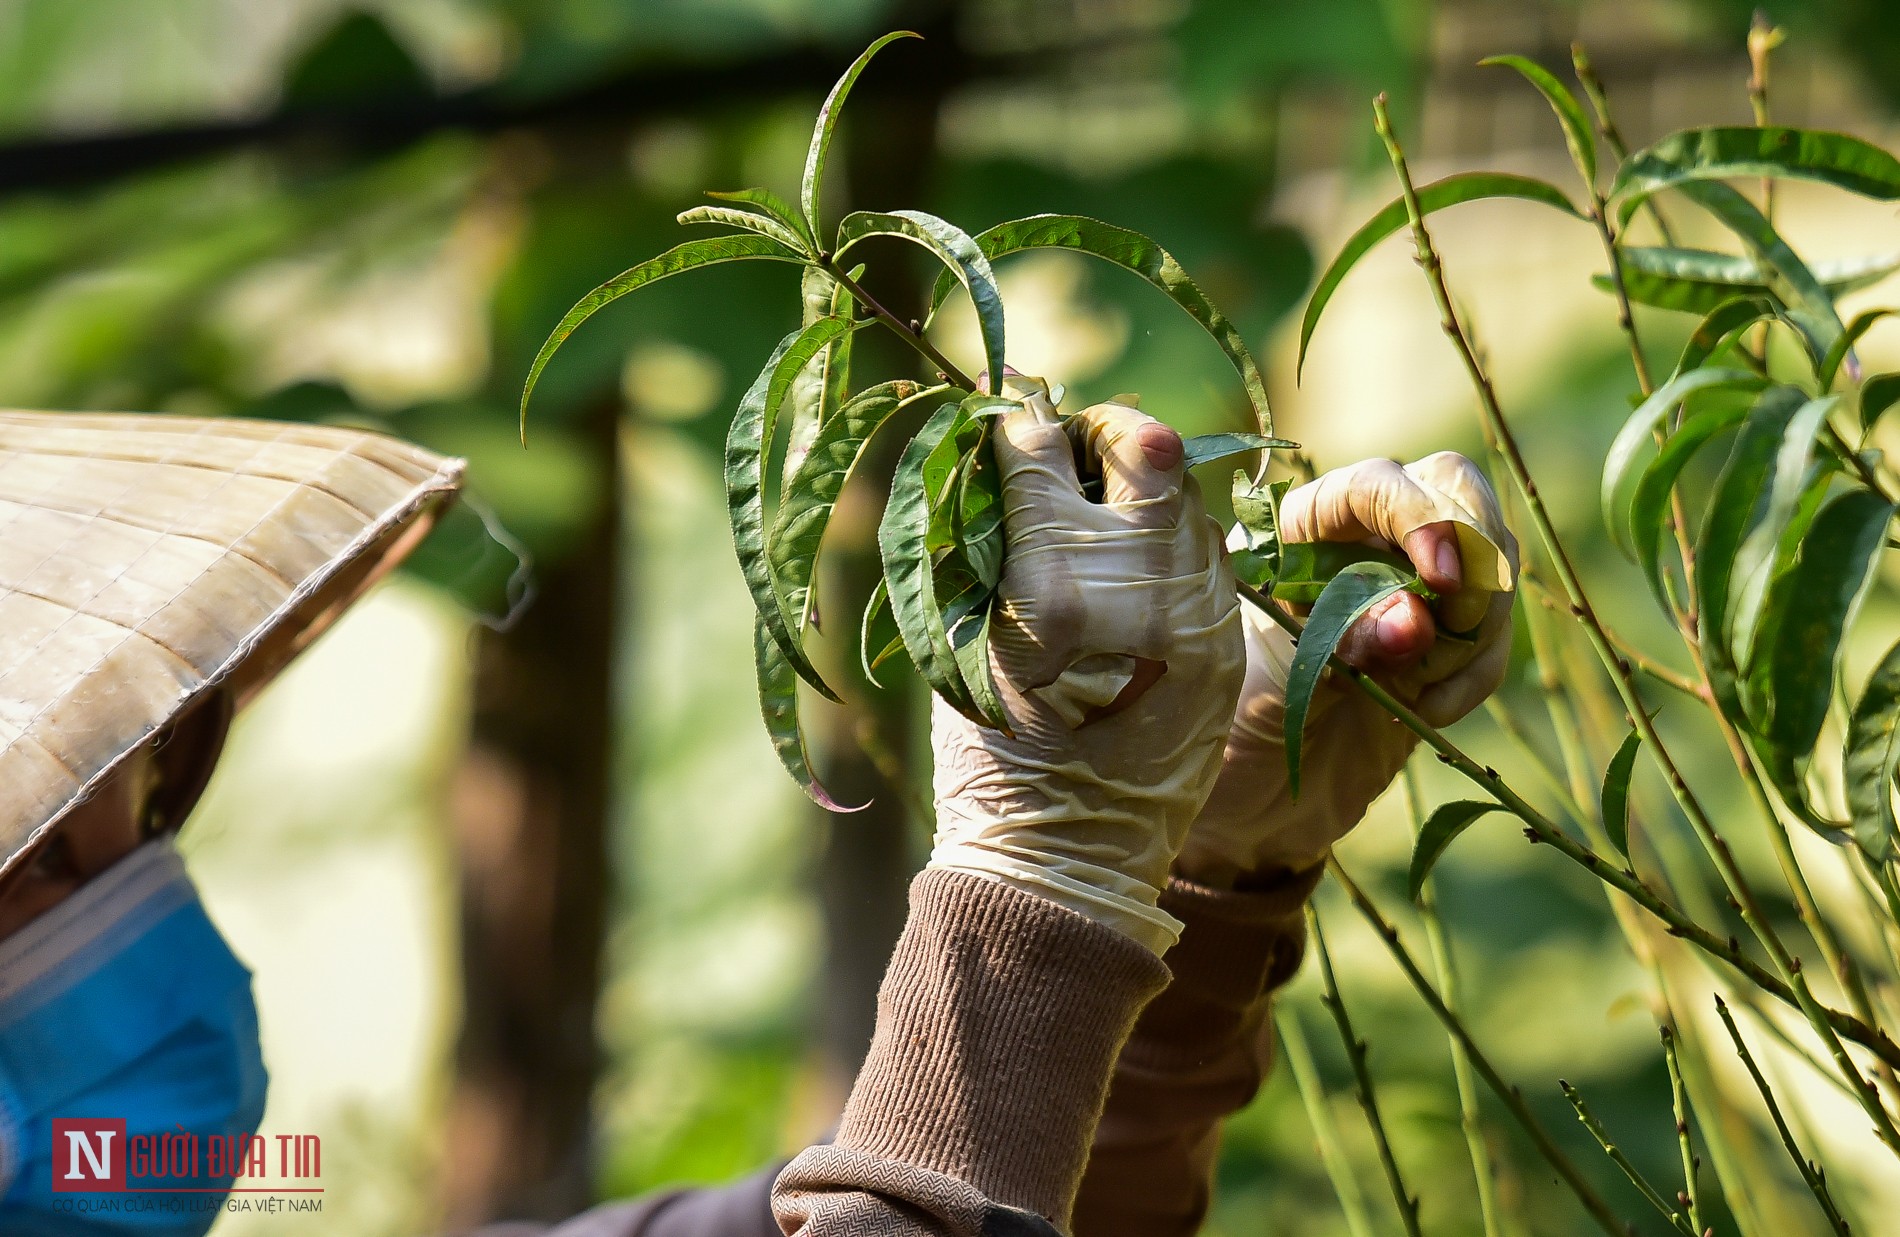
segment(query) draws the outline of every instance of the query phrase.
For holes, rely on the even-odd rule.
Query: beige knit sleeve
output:
[[[1257,1091],[1270,1060],[1268,998],[1297,971],[1304,947],[1303,906],[1324,869],[1318,867],[1295,873],[1279,872],[1251,882],[1242,892],[1214,891],[1175,879],[1163,894],[1159,905],[1184,923],[1182,938],[1165,957],[1174,979],[1145,1010],[1119,1057],[1074,1214],[1074,1237],[1188,1237],[1199,1230],[1210,1204],[1221,1120],[1245,1106]]]
[[[1035,896],[970,873],[927,870],[912,883],[910,916],[880,990],[876,1031],[833,1144],[807,1149],[780,1173],[772,1204],[782,1230],[800,1237],[1047,1237],[1069,1231],[1070,1214],[1118,1052],[1142,1008],[1166,983],[1167,970],[1153,954],[1129,938]]]

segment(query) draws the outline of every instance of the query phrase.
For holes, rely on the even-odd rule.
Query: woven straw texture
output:
[[[144,415],[94,415],[0,411],[0,875],[128,752],[203,692],[220,684],[247,699],[416,542],[460,485],[463,464],[378,435],[329,427]]]

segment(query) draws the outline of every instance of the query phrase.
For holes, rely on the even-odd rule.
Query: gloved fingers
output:
[[[1338,655],[1349,664],[1359,669],[1373,672],[1398,670],[1415,664],[1427,656],[1435,642],[1437,624],[1424,600],[1411,592],[1399,592],[1381,602],[1350,627],[1338,646]]]
[[[1436,495],[1421,485],[1393,459],[1368,459],[1327,473],[1287,494],[1280,508],[1284,535],[1287,541],[1361,541],[1376,537],[1395,547],[1402,546],[1413,530],[1449,519],[1450,513],[1441,507]],[[1441,570],[1436,562],[1430,563],[1431,571]]]
[[[1103,479],[1103,504],[1120,508],[1139,527],[1166,527],[1173,524],[1180,514],[1176,503],[1184,478],[1184,447],[1178,432],[1134,408],[1110,402],[1095,405],[1078,413],[1069,426],[1083,448],[1086,464],[1099,468]]]
[[[1473,461],[1455,452],[1438,452],[1407,465],[1405,471],[1423,486],[1439,495],[1443,503],[1460,517],[1447,525],[1447,532],[1456,538],[1457,553],[1465,569],[1467,587],[1446,593],[1439,606],[1440,618],[1448,629],[1459,633],[1476,628],[1485,614],[1492,594],[1514,590],[1519,560],[1518,544],[1504,522],[1497,498],[1483,472]]]
[[[1422,686],[1412,707],[1426,722],[1439,727],[1447,726],[1466,716],[1502,685],[1508,668],[1512,643],[1508,595],[1501,595],[1496,599],[1506,617],[1501,630],[1495,638],[1480,639],[1471,661],[1448,678]],[[1492,623],[1488,616],[1486,626]]]
[[[1003,415],[996,425],[992,438],[1003,490],[1005,524],[1014,539],[1032,530],[1063,522],[1058,512],[1074,512],[1083,501],[1070,440],[1045,401],[1035,400]]]

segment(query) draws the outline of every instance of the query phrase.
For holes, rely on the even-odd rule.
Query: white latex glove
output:
[[[1501,684],[1509,659],[1518,549],[1499,512],[1495,495],[1479,468],[1461,455],[1444,451],[1405,466],[1380,458],[1333,471],[1287,494],[1281,506],[1286,540],[1372,541],[1405,552],[1440,599],[1435,611],[1414,593],[1402,592],[1375,608],[1350,630],[1338,649],[1344,661],[1370,672],[1432,725],[1446,726],[1472,711]],[[1251,605],[1243,607],[1249,665],[1218,781],[1176,864],[1179,874],[1198,883],[1227,887],[1247,874],[1304,869],[1322,860],[1333,843],[1348,832],[1399,772],[1418,738],[1350,683],[1328,672],[1314,694],[1303,739],[1301,795],[1289,797],[1282,725],[1294,639]],[[1440,638],[1441,629],[1464,638]]]
[[[1065,433],[1045,395],[1036,394],[997,426],[995,450],[1003,485],[1007,550],[991,634],[991,659],[999,699],[1012,723],[1013,737],[976,725],[937,699],[933,716],[937,832],[930,866],[976,873],[1059,903],[1163,953],[1179,935],[1180,923],[1155,906],[1175,855],[1214,782],[1242,677],[1244,656],[1237,596],[1217,525],[1207,516],[1195,482],[1184,474],[1182,441],[1175,432],[1130,407],[1108,403],[1083,411]],[[1088,467],[1100,466],[1103,501],[1085,499],[1077,479],[1077,442]]]

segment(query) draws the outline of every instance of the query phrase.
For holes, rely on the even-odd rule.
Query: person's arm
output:
[[[1160,905],[1185,924],[1179,943],[1166,956],[1173,982],[1144,1012],[1120,1059],[1075,1212],[1075,1237],[1187,1237],[1199,1229],[1211,1199],[1220,1122],[1252,1100],[1270,1063],[1269,999],[1297,970],[1304,944],[1303,910],[1333,842],[1350,830],[1402,767],[1416,738],[1347,684],[1324,680],[1308,713],[1302,795],[1289,796],[1281,719],[1293,641],[1279,627],[1250,608],[1245,614],[1249,666],[1218,782],[1189,835]],[[1436,725],[1456,721],[1499,686],[1508,656],[1516,548],[1480,471],[1462,456],[1441,453],[1404,467],[1379,459],[1332,472],[1286,496],[1281,514],[1288,540],[1379,540],[1406,551],[1441,598],[1433,608],[1404,593],[1360,621],[1340,646],[1347,661],[1376,674]]]

